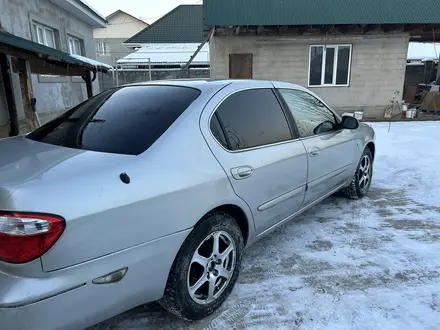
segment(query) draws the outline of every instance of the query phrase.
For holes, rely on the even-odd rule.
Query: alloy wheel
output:
[[[236,257],[236,248],[235,243],[231,236],[226,231],[216,231],[205,238],[196,250],[191,260],[187,278],[187,286],[190,297],[198,304],[208,304],[212,302],[221,295],[228,285],[234,272]]]
[[[371,182],[371,177],[372,171],[371,160],[369,156],[368,155],[364,155],[361,161],[359,169],[358,177],[359,187],[362,192],[365,192],[368,188]]]

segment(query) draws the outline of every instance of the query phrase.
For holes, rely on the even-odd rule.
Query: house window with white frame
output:
[[[308,85],[311,87],[326,86],[349,86],[351,63],[352,45],[348,44],[344,45],[310,45],[309,66],[309,70]]]
[[[36,23],[32,23],[34,35],[34,40],[40,44],[53,48],[56,48],[55,35],[55,31],[52,29],[43,25]]]
[[[69,35],[68,37],[68,41],[69,53],[71,54],[78,55],[82,55],[82,53],[81,40],[75,37]]]
[[[97,42],[97,51],[98,55],[107,55],[108,51],[108,47],[106,42]]]

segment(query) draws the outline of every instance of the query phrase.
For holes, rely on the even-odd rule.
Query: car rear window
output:
[[[200,90],[179,86],[147,85],[149,86],[128,86],[106,91],[80,104],[59,117],[46,124],[27,135],[27,138],[45,143],[79,149],[111,153],[137,155],[145,151],[160,137],[200,94]]]

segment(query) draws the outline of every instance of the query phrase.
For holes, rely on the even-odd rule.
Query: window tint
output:
[[[326,132],[327,131],[333,130],[336,124],[336,120],[334,114],[321,102],[316,98],[310,94],[299,90],[281,89],[279,91],[287,104],[292,114],[301,137],[305,137]]]
[[[79,149],[113,153],[138,155],[150,147],[172,124],[199,95],[200,91],[190,88],[175,86],[129,86],[120,88],[108,90],[82,103],[59,117],[27,135],[30,139],[56,145]]]
[[[211,130],[214,136],[217,140],[223,147],[228,148],[226,138],[222,130],[222,128],[220,124],[218,119],[217,114],[214,114],[211,120],[210,127]]]
[[[238,150],[280,142],[288,140],[292,138],[289,126],[284,113],[279,103],[272,90],[268,89],[256,89],[238,92],[230,96],[224,101],[220,105],[216,113],[225,131],[229,145],[234,150]]]

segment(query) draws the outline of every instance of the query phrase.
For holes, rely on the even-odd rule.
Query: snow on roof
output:
[[[107,64],[82,56],[73,54],[70,54],[70,56],[77,59],[81,61],[92,65],[98,67],[104,67],[108,69],[113,69],[113,67]]]
[[[411,42],[409,43],[407,59],[410,60],[438,60],[440,55],[440,43],[427,43]]]
[[[154,44],[143,44],[141,48],[134,52],[117,61],[118,64],[148,64],[150,58],[151,64],[158,64],[177,65],[186,64],[190,58],[198,48],[199,44],[197,43],[171,44],[163,44],[158,43]],[[209,64],[209,48],[208,44],[205,44],[192,62],[192,64]]]

